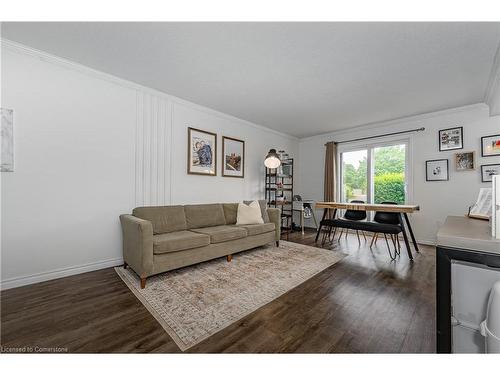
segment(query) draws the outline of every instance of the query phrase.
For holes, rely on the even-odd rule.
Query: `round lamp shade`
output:
[[[267,168],[273,169],[277,168],[281,165],[281,161],[275,149],[270,149],[269,153],[268,154],[265,159],[264,163]]]

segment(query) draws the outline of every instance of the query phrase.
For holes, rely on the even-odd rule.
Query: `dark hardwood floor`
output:
[[[383,241],[379,240],[376,248],[371,251],[364,239],[359,247],[356,236],[350,235],[348,239],[328,246],[332,251],[347,253],[347,257],[289,292],[214,335],[192,348],[187,352],[242,352],[263,353],[267,352],[374,353],[427,353],[435,351],[435,248],[421,245],[421,254],[416,254],[414,263],[409,261],[403,249],[400,259],[391,263]],[[1,292],[1,343],[4,348],[24,347],[65,348],[70,352],[180,352],[175,343],[121,280],[112,268],[110,268]],[[288,240],[314,246],[314,231],[309,231],[303,236],[296,231]]]

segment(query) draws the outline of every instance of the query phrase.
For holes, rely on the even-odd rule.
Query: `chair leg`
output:
[[[377,239],[378,235],[378,233],[373,233],[372,239],[370,245],[370,247],[371,249],[374,243]]]
[[[359,233],[358,229],[357,231],[356,229],[356,233],[359,245],[361,244]]]
[[[363,236],[365,241],[366,241],[366,236],[364,231],[361,231],[361,232]]]
[[[347,240],[349,229],[346,229],[345,236],[346,240]]]
[[[391,260],[395,260],[396,259],[396,255],[394,253],[394,257],[391,252],[389,243],[387,237],[387,236],[384,232],[384,236],[387,247]]]
[[[329,238],[330,244],[334,242],[332,241],[334,241],[337,230],[337,227],[335,227],[333,231],[332,236]]]

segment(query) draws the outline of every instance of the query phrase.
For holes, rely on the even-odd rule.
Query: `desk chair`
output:
[[[367,216],[367,215],[366,211],[347,209],[349,210],[346,210],[344,215],[342,219],[346,220],[355,221],[359,221],[366,220]],[[358,240],[358,243],[361,244],[360,240],[359,231],[360,230],[355,229]],[[353,200],[349,203],[362,203],[364,204],[365,202],[361,200]],[[348,233],[349,229],[345,228],[345,236],[347,240]],[[339,239],[340,240],[342,236],[344,229],[341,230],[338,240]],[[366,237],[364,231],[362,231],[363,236],[366,241]],[[332,242],[335,235],[336,230],[335,230],[333,235]]]
[[[374,222],[379,224],[400,225],[399,217],[397,213],[389,212],[385,212],[377,211],[374,216]],[[390,246],[387,238],[387,234],[383,232],[388,251],[390,256],[393,261],[397,258],[395,257],[400,255],[400,250],[401,248],[399,240],[399,233],[389,233],[392,242],[394,246],[394,256],[391,252]],[[370,244],[370,248],[372,248],[373,244],[378,239],[379,231],[373,234],[372,240]],[[387,204],[398,205],[394,202],[387,201],[380,204]]]

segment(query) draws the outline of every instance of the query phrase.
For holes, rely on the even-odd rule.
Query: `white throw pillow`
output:
[[[237,220],[236,225],[257,224],[263,224],[264,222],[262,217],[261,212],[260,206],[258,201],[254,201],[247,205],[243,203],[239,203],[238,207],[237,216]]]

